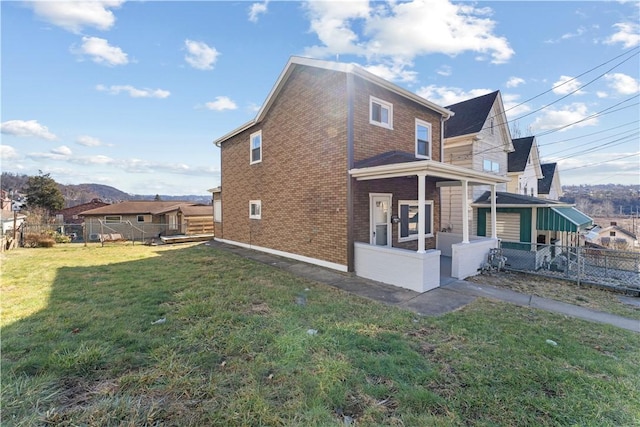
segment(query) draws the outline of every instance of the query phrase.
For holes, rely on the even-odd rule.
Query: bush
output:
[[[71,240],[66,236],[62,236],[58,233],[50,231],[46,232],[38,233],[29,233],[25,235],[24,242],[24,246],[33,248],[36,247],[53,247],[56,243],[60,243],[56,237],[56,235],[65,238],[67,243]],[[63,240],[62,243],[66,243]]]

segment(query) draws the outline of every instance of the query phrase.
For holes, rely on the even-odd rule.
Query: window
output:
[[[400,220],[398,224],[398,239],[400,242],[404,241],[417,240],[418,232],[418,201],[404,201],[399,201],[398,209]],[[433,201],[425,201],[425,234],[428,238],[433,236]]]
[[[104,219],[106,223],[120,223],[121,221],[121,216],[105,216]]]
[[[137,222],[145,222],[145,216],[143,215],[138,215],[137,218]]]
[[[415,150],[415,154],[417,158],[423,158],[427,159],[431,158],[431,124],[420,120],[416,118],[415,137],[416,141]]]
[[[615,237],[616,236],[616,232],[614,231],[610,231],[609,235],[612,237]]]
[[[250,164],[258,163],[262,161],[262,135],[261,130],[250,135]]]
[[[251,200],[250,203],[250,208],[249,215],[250,219],[261,219],[261,201],[259,200]]]
[[[168,217],[169,229],[172,230],[177,230],[178,228],[178,219],[176,214],[169,214]]]
[[[483,169],[486,173],[487,172],[499,173],[500,170],[499,163],[494,161],[485,159],[483,162]]]
[[[389,103],[381,100],[374,97],[370,97],[370,123],[390,129],[394,128],[393,127],[393,106]]]

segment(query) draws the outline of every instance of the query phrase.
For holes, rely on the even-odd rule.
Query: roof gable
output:
[[[342,63],[292,56],[285,67],[266,99],[261,108],[254,119],[213,141],[215,145],[219,146],[227,140],[240,133],[261,122],[264,118],[295,69],[302,66],[318,68],[338,72],[352,74],[397,94],[430,109],[447,118],[453,116],[453,112],[427,100],[418,95],[377,76],[367,71],[358,65],[353,63]]]
[[[487,120],[498,95],[499,91],[494,92],[454,104],[445,107],[456,114],[445,122],[444,138],[451,138],[462,135],[472,134],[480,132]]]
[[[514,151],[509,153],[508,154],[508,172],[522,172],[525,170],[531,151],[535,136],[528,136],[530,137],[519,138],[512,140]]]
[[[556,163],[548,163],[544,164],[541,164],[542,173],[544,177],[538,180],[538,194],[549,194],[550,192],[553,181],[556,171]]]

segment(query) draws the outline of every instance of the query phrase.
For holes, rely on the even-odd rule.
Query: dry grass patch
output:
[[[629,318],[640,319],[640,307],[631,305],[623,302],[625,298],[622,294],[588,285],[579,285],[575,282],[519,272],[503,271],[499,272],[487,273],[464,279],[470,282],[482,285],[483,284],[505,288],[526,294],[560,301],[599,311],[606,312]]]

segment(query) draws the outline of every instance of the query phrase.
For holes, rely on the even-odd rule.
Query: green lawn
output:
[[[124,425],[217,426],[465,426],[640,426],[640,335],[628,331],[483,299],[456,312],[437,318],[423,318],[324,286],[201,244],[154,247],[123,245],[89,246],[74,244],[45,249],[20,249],[2,254],[2,341],[2,425],[117,426]]]

